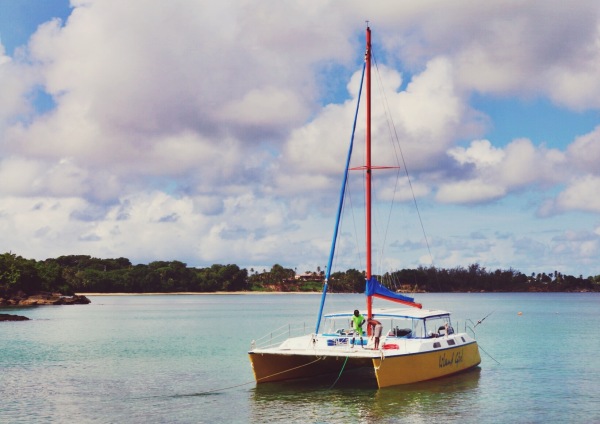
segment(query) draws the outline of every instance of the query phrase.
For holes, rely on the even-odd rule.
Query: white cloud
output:
[[[21,158],[8,158],[0,163],[0,190],[1,194],[28,196],[49,195],[59,197],[66,197],[81,196],[87,193],[89,189],[88,172],[76,166],[67,158],[49,166],[47,163],[37,160],[32,160]]]
[[[373,88],[372,132],[373,152],[373,164],[384,166],[399,166],[403,169],[404,165],[396,143],[398,140],[411,172],[427,171],[435,173],[439,171],[438,164],[457,135],[472,134],[481,131],[476,114],[472,114],[461,95],[457,94],[452,85],[452,74],[449,63],[444,59],[433,60],[423,72],[409,82],[406,91],[400,91],[402,79],[399,73],[382,65],[378,67],[375,87],[385,87],[384,96],[380,90]],[[283,169],[292,173],[296,182],[292,187],[312,189],[337,188],[338,182],[322,176],[326,175],[338,177],[342,172],[351,130],[348,125],[354,118],[356,100],[354,97],[341,105],[328,105],[311,121],[291,134],[282,155]],[[364,111],[360,108],[355,141],[355,156],[362,161],[361,144],[365,136]],[[360,73],[356,72],[348,89],[350,94],[356,97],[360,80]],[[290,182],[286,175],[278,177],[281,186]],[[430,190],[423,185],[417,190],[421,195]],[[361,162],[353,162],[353,166],[359,166]],[[382,103],[388,106],[387,112],[383,107]],[[297,177],[305,172],[309,175]]]
[[[570,174],[562,171],[569,166],[564,154],[555,149],[548,149],[543,146],[535,147],[529,139],[516,139],[507,145],[504,149],[493,147],[489,140],[474,140],[468,148],[458,147],[450,149],[448,153],[458,164],[467,169],[468,180],[461,175],[461,180],[441,183],[437,198],[442,202],[475,203],[498,199],[511,192],[522,190],[528,188],[551,186],[568,180]]]
[[[556,201],[555,208],[560,211],[571,210],[579,210],[600,213],[600,199],[598,195],[600,191],[600,176],[594,176],[588,175],[574,180],[557,196]]]
[[[375,8],[378,15],[388,31],[394,31],[398,36],[385,43],[395,49],[400,60],[418,69],[433,57],[442,55],[450,58],[455,68],[457,86],[482,93],[509,94],[520,96],[547,96],[557,103],[575,109],[600,106],[600,84],[595,76],[600,59],[600,27],[598,23],[600,13],[594,0],[580,0],[576,7],[558,0],[541,3],[526,2],[515,5],[498,0],[479,4],[466,0],[455,2],[424,2],[396,7],[382,4]]]
[[[403,126],[409,134],[415,134],[428,141],[442,140],[447,143],[449,138],[447,132],[460,124],[462,116],[461,112],[465,106],[455,90],[453,83],[453,71],[451,63],[446,58],[436,58],[428,63],[424,71],[413,79],[407,87],[406,92],[402,95],[407,98],[400,107]]]
[[[6,54],[4,46],[0,43],[0,85],[1,89],[0,102],[0,132],[4,130],[11,122],[21,116],[28,116],[32,109],[29,104],[28,94],[33,90],[37,81],[35,72],[31,69],[14,60]]]
[[[34,185],[39,179],[42,172],[41,165],[35,161],[18,158],[3,159],[0,163],[0,192],[4,195],[30,195],[36,188]]]
[[[596,175],[600,174],[600,168],[598,165],[600,162],[600,125],[591,132],[576,138],[567,148],[567,155],[574,168],[581,171]]]
[[[395,78],[396,72],[383,67],[385,72],[379,72],[383,77],[396,83],[385,91],[385,101],[389,106],[389,113],[393,119],[393,130],[398,137],[405,156],[409,162],[411,171],[435,168],[439,159],[458,136],[472,136],[480,133],[483,128],[479,122],[479,118],[468,106],[463,94],[456,90],[452,65],[446,58],[437,58],[430,61],[422,72],[414,76],[407,86],[405,91],[400,91],[401,78]],[[384,111],[374,106],[374,136],[384,141],[390,138],[390,124]],[[394,155],[390,150],[384,150],[381,156],[385,158]],[[374,96],[374,105],[380,105],[383,101]]]
[[[536,148],[530,140],[526,139],[517,139],[510,143],[506,148],[506,154],[505,161],[499,165],[499,172],[501,180],[507,185],[512,188],[518,188],[538,184],[542,184],[549,180],[555,181],[560,178],[554,176],[562,159],[560,154],[555,155],[553,151],[548,151],[544,148]]]
[[[276,127],[281,126],[286,127],[296,122],[299,118],[307,115],[308,108],[302,104],[299,94],[289,90],[272,87],[266,87],[262,89],[253,89],[248,92],[240,99],[236,99],[223,107],[220,114],[227,123],[227,121],[239,124],[245,124],[252,127]]]
[[[474,96],[542,97],[575,110],[599,107],[600,19],[596,1],[582,0],[575,7],[563,2],[510,4],[497,0],[478,5],[468,1],[401,4],[311,1],[302,3],[272,1],[170,2],[77,0],[67,22],[55,20],[42,25],[23,48],[10,58],[0,44],[0,225],[6,235],[0,246],[34,258],[81,252],[103,256],[126,256],[141,260],[178,257],[190,262],[222,261],[259,264],[302,260],[314,267],[328,251],[328,222],[321,220],[334,212],[354,112],[363,46],[358,42],[366,14],[372,21],[378,67],[374,70],[373,136],[375,165],[404,166],[389,140],[397,135],[412,178],[414,194],[429,206],[490,204],[529,192],[541,192],[527,206],[548,217],[582,210],[594,215],[600,211],[594,196],[598,192],[599,128],[559,148],[546,148],[530,135],[501,145],[485,133],[495,122],[470,105]],[[517,249],[509,238],[494,241],[489,237],[444,255],[447,265],[496,256],[510,262],[519,256],[506,253]],[[397,186],[377,185],[377,199],[413,200],[407,182]],[[324,106],[323,93],[337,93],[340,88],[322,80],[330,72],[335,82],[353,71],[346,93]],[[36,90],[40,88],[53,98],[55,108],[35,114]],[[364,112],[360,112],[355,153],[360,159],[364,134]],[[381,85],[395,125],[390,126],[381,108]],[[383,184],[394,171],[377,173]],[[586,252],[594,252],[594,243],[586,241]],[[531,235],[530,250],[540,240]],[[463,211],[478,214],[476,206]]]
[[[505,158],[506,154],[502,149],[493,147],[490,141],[486,140],[473,140],[469,148],[458,147],[452,148],[447,153],[461,165],[472,164],[477,168],[482,168],[497,165]]]
[[[444,203],[476,203],[489,201],[498,199],[506,194],[506,189],[501,185],[495,185],[489,182],[476,179],[445,184],[443,184],[440,188],[436,196],[437,200]]]

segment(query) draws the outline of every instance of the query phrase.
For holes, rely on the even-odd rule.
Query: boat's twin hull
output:
[[[372,359],[367,357],[359,358],[352,358],[347,361],[345,357],[335,356],[320,356],[312,354],[266,353],[258,353],[250,352],[249,356],[257,383],[271,382],[306,378],[337,373],[346,370],[372,366]]]
[[[468,344],[442,350],[431,351],[423,353],[392,356],[387,356],[382,360],[374,359],[373,363],[379,387],[385,387],[406,384],[435,379],[465,371],[479,365],[481,361],[477,343]]]
[[[446,349],[410,354],[395,354],[391,351],[378,354],[374,351],[372,356],[358,356],[351,353],[346,356],[320,356],[316,353],[250,352],[249,356],[257,383],[279,381],[313,377],[321,375],[338,373],[357,368],[372,368],[376,377],[378,386],[385,387],[412,383],[434,379],[458,373],[477,366],[481,361],[478,349],[477,342]]]

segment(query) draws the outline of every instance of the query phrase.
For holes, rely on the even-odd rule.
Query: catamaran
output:
[[[367,24],[366,33],[366,51],[356,110],[358,115],[360,96],[366,73],[366,147],[365,164],[359,168],[350,168],[354,131],[351,140],[344,174],[332,244],[324,281],[316,325],[314,332],[301,331],[297,336],[292,327],[285,326],[252,343],[249,356],[256,382],[262,383],[296,379],[317,378],[324,375],[339,375],[346,371],[360,370],[374,376],[380,388],[435,379],[462,372],[477,367],[481,361],[477,341],[466,332],[455,332],[449,311],[424,309],[412,297],[393,291],[382,285],[372,273],[371,222],[371,186],[372,170],[382,168],[371,164],[371,62],[372,58],[371,31]],[[337,238],[349,170],[360,169],[365,173],[366,258],[365,285],[367,322],[379,321],[382,333],[375,343],[375,338],[362,337],[362,329],[352,325],[353,311],[323,314]],[[373,308],[373,297],[401,304],[400,308]]]

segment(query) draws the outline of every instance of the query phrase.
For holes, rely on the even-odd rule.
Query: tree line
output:
[[[242,269],[233,264],[223,265],[217,264],[204,268],[190,267],[179,261],[155,261],[148,264],[133,265],[128,258],[104,259],[96,258],[86,255],[71,255],[39,261],[24,258],[11,252],[0,254],[0,297],[6,297],[19,291],[28,294],[43,292],[57,292],[67,295],[90,292],[107,293],[147,293],[241,291],[321,291],[324,278],[324,271],[302,273],[302,279],[296,278],[296,270],[276,264],[269,270]],[[421,267],[414,269],[405,269],[378,276],[379,280],[393,290],[405,291],[448,292],[491,291],[496,292],[549,291],[600,291],[600,276],[583,278],[563,274],[557,271],[527,275],[513,269],[488,271],[477,263],[464,268],[443,269],[434,267]],[[350,269],[344,272],[332,272],[328,285],[331,292],[359,293],[364,291],[365,271]]]

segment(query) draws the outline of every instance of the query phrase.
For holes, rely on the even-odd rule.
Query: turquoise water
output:
[[[343,378],[332,388],[336,375],[308,385],[293,383],[255,385],[246,352],[253,340],[288,322],[314,324],[319,295],[199,295],[159,296],[91,296],[92,304],[11,309],[1,311],[29,316],[33,321],[0,323],[0,423],[247,423],[282,422],[293,423],[510,423],[581,423],[600,422],[600,330],[600,294],[485,294],[425,294],[416,296],[425,307],[453,310],[454,327],[463,330],[467,318],[475,322],[491,313],[476,329],[482,352],[482,366],[474,372],[432,382],[380,390]],[[328,311],[359,308],[365,303],[363,295],[333,295],[328,298]]]

